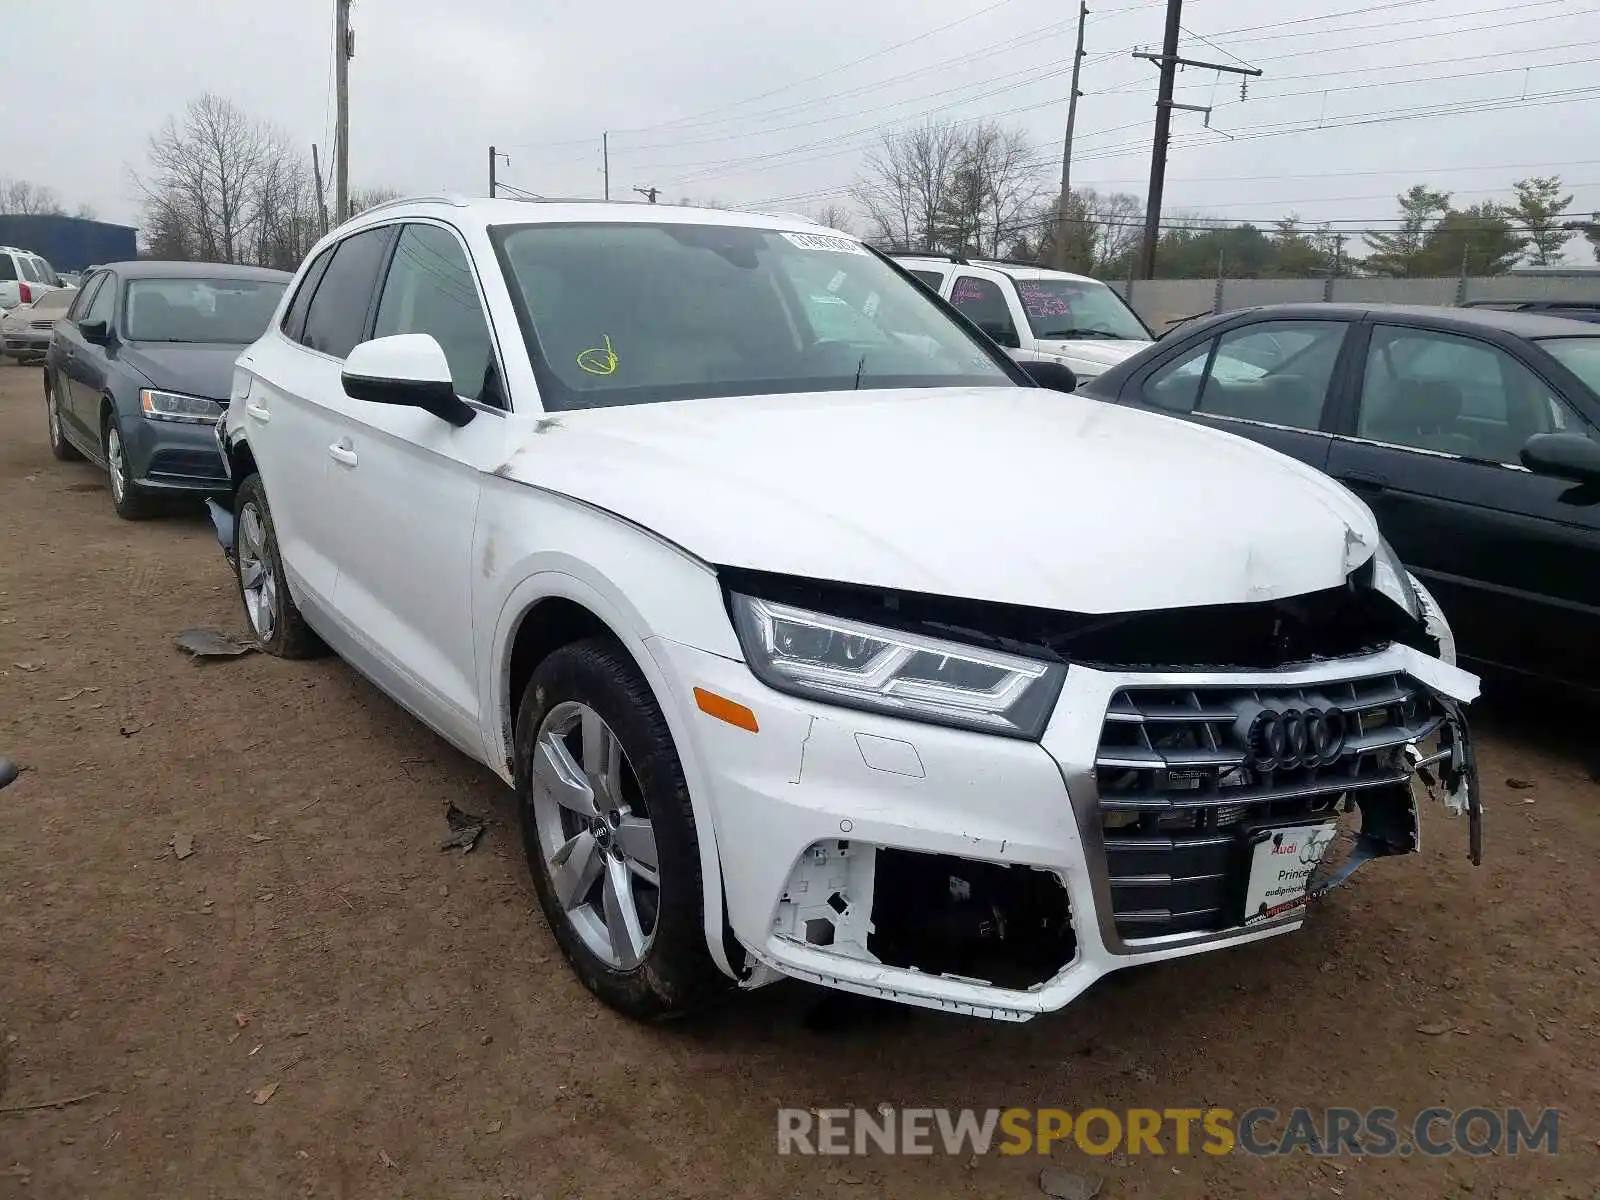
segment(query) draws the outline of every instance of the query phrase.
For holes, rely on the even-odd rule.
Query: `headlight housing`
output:
[[[213,400],[154,389],[141,389],[139,393],[141,413],[148,419],[187,423],[216,424],[225,412],[225,406]]]
[[[1372,584],[1375,589],[1398,605],[1415,620],[1422,622],[1423,615],[1419,599],[1408,572],[1393,549],[1386,540],[1380,540],[1378,549],[1374,556]]]
[[[1035,739],[1041,736],[1065,679],[1065,665],[903,632],[810,611],[738,593],[729,594],[734,623],[749,666],[762,681],[777,690],[831,703],[917,720],[1007,736]]]

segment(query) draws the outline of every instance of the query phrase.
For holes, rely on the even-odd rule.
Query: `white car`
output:
[[[60,288],[43,294],[31,302],[19,304],[0,317],[0,353],[14,358],[19,362],[42,359],[49,350],[56,321],[65,316],[76,293],[73,288]]]
[[[667,206],[435,199],[404,200],[361,213],[314,248],[265,335],[241,355],[219,440],[234,482],[231,509],[213,509],[254,633],[266,651],[293,659],[329,645],[423,722],[516,789],[525,851],[545,917],[580,978],[607,1003],[642,1019],[689,1010],[729,985],[753,988],[785,977],[956,1012],[1019,1020],[1062,1007],[1109,970],[1242,944],[1298,928],[1330,835],[1360,818],[1359,857],[1415,850],[1423,786],[1476,824],[1476,776],[1463,711],[1478,685],[1455,666],[1444,620],[1383,544],[1367,507],[1327,477],[1240,438],[1042,388],[861,242],[800,220]]]
[[[1093,278],[1031,265],[948,256],[895,254],[895,261],[958,309],[1020,362],[1055,361],[1072,369],[1081,384],[1151,344],[1153,337],[1140,318],[1112,288]]]
[[[20,304],[33,302],[49,292],[61,287],[58,277],[47,260],[27,250],[9,246],[0,246],[0,310],[10,310]]]

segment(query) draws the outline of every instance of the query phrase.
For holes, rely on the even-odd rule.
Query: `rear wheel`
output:
[[[702,1006],[728,984],[709,956],[703,925],[703,889],[695,822],[682,770],[666,723],[645,679],[620,645],[595,638],[560,648],[539,665],[523,694],[516,730],[517,789],[524,849],[542,908],[555,938],[583,983],[608,1005],[638,1020],[679,1016]]]
[[[60,376],[51,377],[46,375],[45,398],[50,445],[53,456],[60,461],[80,461],[83,456],[64,436],[61,413],[61,399],[64,388]]]
[[[253,635],[265,652],[287,659],[312,658],[321,651],[323,645],[303,619],[289,591],[283,569],[275,530],[260,475],[252,473],[242,481],[236,500],[235,549],[234,558],[237,582]]]
[[[156,498],[134,482],[125,446],[115,416],[109,412],[104,419],[103,445],[107,466],[113,503],[118,516],[128,520],[142,520],[153,516],[157,509]]]

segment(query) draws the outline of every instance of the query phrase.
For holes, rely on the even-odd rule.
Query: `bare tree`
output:
[[[930,121],[920,127],[883,133],[881,144],[866,155],[863,174],[852,187],[851,194],[865,213],[876,237],[898,249],[935,249],[938,228],[964,144],[961,128],[951,123]]]
[[[232,263],[248,260],[259,243],[254,226],[259,216],[260,186],[271,150],[269,132],[231,102],[210,92],[188,103],[181,120],[170,118],[149,142],[150,174],[134,177],[146,205],[187,223],[194,250],[208,261]]]
[[[402,198],[403,193],[397,189],[386,186],[372,186],[353,189],[350,194],[349,203],[352,216],[382,204]]]
[[[19,215],[65,215],[64,211],[52,189],[23,180],[0,179],[0,213]]]
[[[813,211],[812,217],[818,224],[847,233],[853,232],[854,216],[845,206],[835,203],[830,203],[819,207]]]
[[[995,257],[1001,257],[1016,225],[1026,214],[1036,209],[1045,185],[1038,152],[1022,129],[1004,127],[991,120],[975,125],[967,134],[963,155],[964,163],[976,173],[983,196],[983,205],[979,223],[987,240],[987,252]]]

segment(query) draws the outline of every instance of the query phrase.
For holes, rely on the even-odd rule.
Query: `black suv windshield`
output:
[[[694,398],[830,390],[965,386],[1014,386],[1014,378],[997,354],[950,319],[933,298],[853,240],[827,234],[720,225],[615,222],[507,226],[493,230],[549,409],[571,409]]]
[[[244,345],[255,341],[266,330],[286,284],[275,280],[212,278],[184,278],[180,279],[138,279],[128,282],[124,310],[124,335],[132,341],[235,344]]]
[[[1106,285],[1097,281],[1051,278],[1033,279],[1017,278],[1016,288],[1034,336],[1040,339],[1059,339],[1096,338],[1149,341],[1151,335],[1121,298]]]

